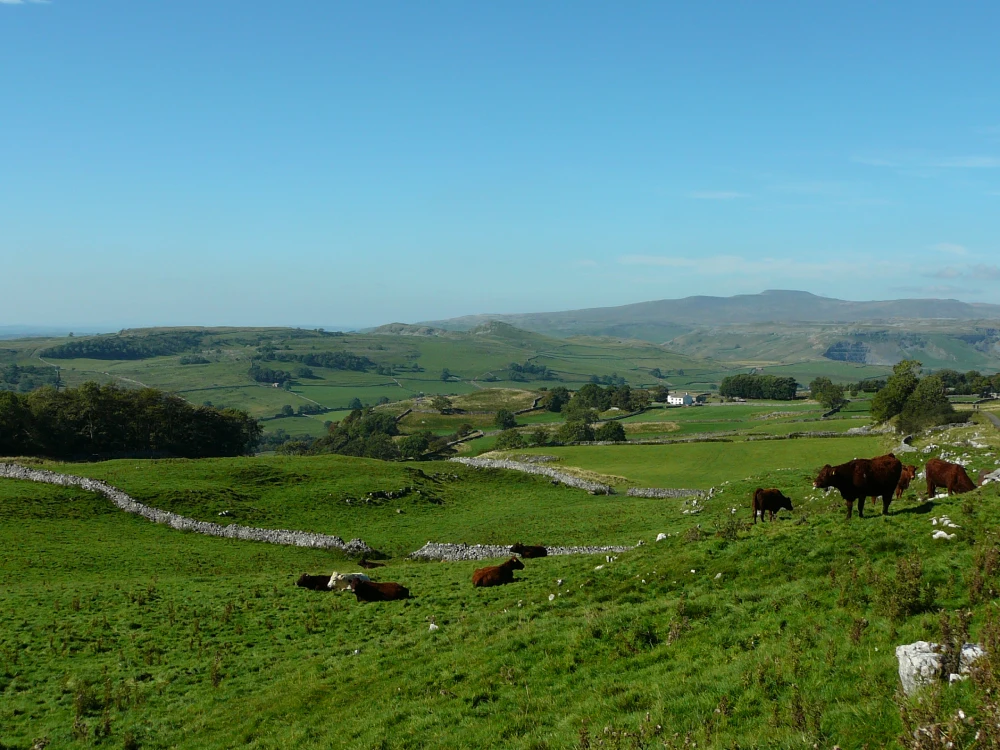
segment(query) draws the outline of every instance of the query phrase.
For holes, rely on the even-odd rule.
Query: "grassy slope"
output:
[[[346,596],[317,594],[292,588],[293,576],[346,565],[331,553],[205,538],[160,527],[112,510],[102,499],[84,492],[0,481],[0,744],[20,748],[45,735],[58,747],[83,747],[72,735],[76,709],[91,738],[106,714],[112,735],[100,744],[118,748],[129,732],[146,748],[421,747],[546,748],[577,746],[582,729],[613,742],[601,729],[691,734],[701,747],[892,746],[901,729],[893,699],[896,688],[895,644],[937,637],[936,614],[922,611],[893,623],[884,613],[877,580],[891,574],[898,557],[919,555],[927,582],[936,588],[934,608],[966,607],[974,541],[1000,522],[1000,500],[995,486],[972,494],[974,517],[963,514],[961,497],[918,503],[912,490],[889,516],[843,521],[841,503],[809,490],[810,455],[802,455],[790,471],[769,472],[727,486],[699,516],[683,516],[681,501],[660,501],[665,517],[648,519],[616,498],[596,498],[645,523],[647,541],[660,529],[675,534],[594,569],[600,558],[580,556],[529,561],[519,583],[496,590],[473,590],[468,582],[475,563],[431,564],[396,562],[378,574],[409,586],[417,598],[401,603],[359,605]],[[248,479],[263,484],[275,461],[115,463],[83,467],[139,489],[159,483]],[[694,542],[684,532],[697,524],[708,531],[724,523],[757,483],[789,487],[797,508],[780,522],[741,531],[736,542],[710,536]],[[501,504],[483,503],[484,520],[504,504],[522,512],[545,499],[550,485],[529,476]],[[541,514],[571,525],[586,514],[586,494],[560,489],[563,505]],[[963,527],[951,544],[931,541],[929,517],[947,512]],[[402,468],[364,463],[349,474],[396,483]],[[339,476],[332,468],[297,459],[282,467],[290,473]],[[464,482],[494,481],[502,497],[506,476],[479,472]],[[603,513],[591,534],[603,534],[620,513]],[[950,700],[968,705],[968,684],[950,689]],[[855,641],[850,631],[862,618],[870,623]],[[974,636],[986,605],[974,605]],[[514,521],[514,514],[494,520],[499,531]],[[427,515],[425,534],[440,521]],[[487,484],[467,488],[489,494]],[[285,506],[285,493],[269,501]]]

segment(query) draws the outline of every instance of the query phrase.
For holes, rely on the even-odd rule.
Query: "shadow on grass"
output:
[[[927,500],[920,504],[903,508],[897,511],[896,514],[926,514],[931,512],[935,505],[934,500]]]

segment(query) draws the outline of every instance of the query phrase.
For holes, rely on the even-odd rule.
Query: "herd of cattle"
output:
[[[857,500],[859,517],[863,517],[866,498],[882,498],[884,516],[893,498],[900,498],[917,474],[917,466],[903,464],[893,453],[870,459],[856,459],[836,466],[824,465],[812,485],[819,489],[836,488],[846,503],[848,520],[852,517],[854,504]],[[359,602],[386,601],[410,598],[410,590],[396,582],[373,582],[366,573],[334,573],[330,576],[302,574],[295,585],[319,591],[352,591]],[[983,482],[986,472],[981,472],[978,484],[973,483],[962,465],[934,458],[927,461],[925,468],[928,498],[933,498],[938,488],[945,488],[951,494],[970,492]],[[504,563],[475,570],[472,577],[473,587],[486,587],[502,585],[514,581],[514,571],[525,569],[521,559],[547,556],[546,547],[528,546],[518,543],[511,547],[512,557]],[[776,488],[757,488],[750,503],[755,524],[759,515],[762,522],[767,512],[772,522],[781,509],[793,511],[792,501]],[[359,566],[366,569],[381,568],[383,564],[361,559]]]
[[[371,580],[368,575],[361,573],[339,573],[335,571],[330,576],[302,574],[296,582],[296,586],[317,591],[341,591],[350,590],[359,602],[386,601],[411,598],[409,590],[400,584],[393,582],[378,583]],[[511,547],[512,557],[501,565],[485,567],[474,571],[472,579],[473,587],[488,587],[502,585],[513,582],[514,570],[524,570],[524,565],[520,558],[534,558],[547,556],[547,549],[542,546],[527,546],[518,542]],[[360,567],[368,569],[384,567],[384,564],[372,562],[363,558],[359,563]]]
[[[870,459],[856,459],[837,466],[824,465],[812,486],[819,489],[837,488],[847,505],[847,518],[852,518],[854,502],[857,501],[859,517],[863,517],[866,498],[882,498],[884,516],[893,498],[899,499],[917,473],[917,466],[903,464],[893,453]],[[973,483],[962,465],[935,458],[929,460],[925,467],[928,498],[933,498],[938,488],[945,488],[952,495],[971,491],[983,483],[986,471],[980,473],[978,485]],[[772,521],[780,509],[792,510],[791,500],[776,488],[757,488],[750,503],[755,524],[759,513],[762,522],[766,511]]]

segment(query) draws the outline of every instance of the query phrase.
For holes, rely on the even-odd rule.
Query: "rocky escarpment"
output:
[[[16,464],[0,463],[0,477],[79,488],[101,494],[123,511],[139,515],[152,522],[166,524],[173,528],[212,536],[292,546],[331,549],[339,549],[350,555],[371,555],[376,552],[359,538],[344,542],[340,537],[302,531],[258,528],[235,525],[224,525],[200,521],[151,507],[138,502],[125,493],[102,481],[43,470],[30,469]]]

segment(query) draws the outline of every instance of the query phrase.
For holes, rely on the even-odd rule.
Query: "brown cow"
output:
[[[854,500],[858,501],[859,517],[862,517],[866,497],[883,497],[883,515],[886,515],[902,471],[902,464],[892,453],[872,459],[855,459],[839,466],[824,465],[814,483],[814,488],[823,488],[836,487],[846,502],[848,520],[852,517]]]
[[[371,602],[376,601],[388,601],[406,599],[410,598],[410,593],[408,589],[395,582],[376,582],[359,579],[353,579],[350,584],[351,591],[355,594],[357,601]]]
[[[374,569],[384,567],[386,566],[382,563],[378,563],[369,561],[365,558],[363,558],[359,561],[358,565],[365,569]]]
[[[525,546],[519,542],[512,545],[510,550],[512,554],[516,554],[523,558],[536,558],[548,556],[547,549],[543,546]]]
[[[787,497],[783,495],[781,491],[775,488],[766,489],[758,488],[754,493],[752,501],[752,509],[754,524],[757,522],[758,511],[760,514],[760,519],[763,523],[765,511],[770,514],[770,520],[773,521],[777,513],[782,509],[793,510],[791,500]]]
[[[296,582],[295,586],[317,591],[329,591],[328,585],[330,580],[330,575],[312,575],[303,573]]]
[[[977,487],[969,477],[965,469],[961,465],[948,462],[935,458],[928,461],[925,467],[927,486],[928,498],[934,498],[938,486],[945,487],[950,494],[958,494],[971,491]]]
[[[897,499],[901,498],[903,492],[909,488],[910,483],[915,476],[916,472],[916,466],[912,465],[905,465],[902,471],[896,488],[895,497]]]
[[[514,570],[523,570],[524,566],[518,557],[511,557],[509,560],[498,566],[487,567],[475,570],[473,576],[473,583],[474,587],[486,587],[502,585],[515,581],[513,574]]]

